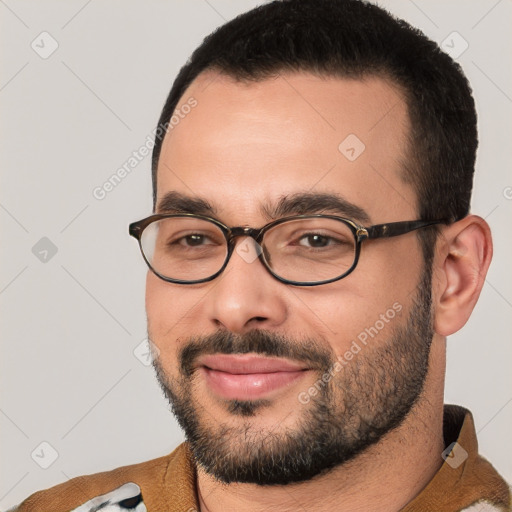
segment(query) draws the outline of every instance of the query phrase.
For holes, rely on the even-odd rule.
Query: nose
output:
[[[211,290],[205,298],[208,318],[216,328],[225,328],[233,332],[242,333],[255,328],[263,328],[270,329],[281,325],[287,319],[287,309],[285,284],[278,281],[268,272],[258,257],[261,248],[252,237],[240,236],[235,240],[235,247],[229,262],[223,272],[213,281]]]

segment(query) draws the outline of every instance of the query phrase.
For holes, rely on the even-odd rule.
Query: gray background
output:
[[[204,36],[225,21],[261,2],[255,1],[198,0],[183,2],[108,0],[40,1],[0,0],[2,63],[0,100],[2,109],[0,219],[2,227],[0,293],[2,313],[1,403],[0,414],[1,442],[0,509],[6,509],[33,492],[74,477],[166,455],[183,439],[153,377],[153,371],[133,354],[146,336],[144,304],[145,268],[134,240],[127,235],[127,224],[151,212],[150,157],[145,158],[103,201],[93,198],[92,189],[102,185],[144,142],[153,129],[175,74]],[[470,46],[458,57],[472,84],[479,110],[480,143],[472,211],[486,218],[494,232],[495,256],[479,303],[466,328],[449,339],[446,402],[463,404],[474,412],[481,451],[510,482],[512,478],[510,434],[512,424],[511,347],[510,339],[512,304],[510,215],[512,206],[511,146],[512,92],[509,59],[512,48],[510,25],[512,6],[511,0],[467,1],[386,0],[380,3],[418,27],[440,43],[456,30]],[[51,41],[40,32],[47,31],[60,46],[45,60],[31,47],[32,41],[41,52],[51,50]],[[457,35],[447,41],[458,51],[464,43]]]

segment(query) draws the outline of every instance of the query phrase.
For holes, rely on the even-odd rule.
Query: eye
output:
[[[205,240],[210,240],[207,236],[200,234],[189,234],[178,239],[170,243],[173,244],[178,244],[193,247],[201,246]],[[185,241],[187,243],[181,243]]]
[[[300,237],[299,241],[307,241],[310,246],[314,248],[320,248],[325,247],[333,244],[329,244],[330,241],[336,243],[336,240],[332,237],[316,233],[308,233]],[[300,243],[301,246],[305,244]]]
[[[310,232],[306,232],[294,237],[290,244],[293,245],[313,249],[324,249],[335,248],[339,249],[353,245],[353,239],[342,233],[336,233],[332,236],[328,234],[312,231]]]

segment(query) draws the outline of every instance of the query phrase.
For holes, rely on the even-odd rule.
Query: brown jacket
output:
[[[191,512],[199,510],[197,499],[195,466],[187,443],[183,443],[170,454],[161,458],[92,475],[78,477],[49,489],[34,493],[13,510],[17,512],[68,512],[76,509],[80,512],[130,510],[138,512]],[[511,511],[510,489],[491,464],[478,454],[478,446],[472,414],[460,406],[446,405],[444,415],[444,438],[447,449],[442,453],[445,461],[435,476],[417,497],[404,508],[401,512],[451,512],[466,510],[473,512]],[[110,503],[110,507],[105,507],[106,502]]]

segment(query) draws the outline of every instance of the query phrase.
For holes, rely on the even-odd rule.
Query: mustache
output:
[[[227,331],[217,331],[211,335],[190,337],[178,354],[178,359],[181,371],[186,377],[190,377],[197,366],[196,361],[201,355],[220,354],[238,354],[255,353],[270,357],[280,357],[292,359],[305,363],[312,369],[325,370],[334,364],[335,358],[333,352],[319,344],[317,340],[306,338],[294,341],[282,335],[268,331],[255,329],[243,334],[237,334]]]

